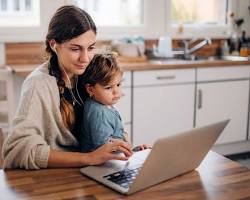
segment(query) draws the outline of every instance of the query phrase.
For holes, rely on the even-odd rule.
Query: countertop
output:
[[[170,61],[162,63],[160,62],[156,62],[152,63],[147,61],[143,62],[138,62],[120,63],[121,68],[125,71],[138,71],[147,70],[166,69],[180,69],[187,68],[208,67],[228,66],[243,65],[250,65],[250,61],[237,61],[217,60],[201,60],[195,61],[175,60],[170,60]],[[16,75],[24,77],[28,75],[31,71],[35,69],[39,64],[35,65],[9,65],[9,66]]]
[[[39,199],[43,200],[52,199],[54,200],[61,199],[67,200],[78,199],[98,200],[129,199],[133,200],[138,199],[149,200],[156,199],[197,199],[201,200],[206,199],[216,200],[241,199],[250,199],[250,170],[245,167],[222,156],[213,152],[209,152],[202,163],[197,169],[193,171],[159,184],[140,192],[127,196],[122,195],[80,174],[79,168],[57,169],[31,170],[5,170],[7,171],[0,170],[0,192],[2,199]]]

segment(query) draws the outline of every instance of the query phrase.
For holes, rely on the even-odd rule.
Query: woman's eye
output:
[[[90,51],[95,49],[95,46],[91,46],[88,48],[89,50]]]
[[[72,51],[77,51],[81,49],[78,48],[71,48]]]

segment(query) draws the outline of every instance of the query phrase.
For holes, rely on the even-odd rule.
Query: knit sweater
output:
[[[4,143],[2,152],[4,160],[4,168],[17,168],[34,169],[47,168],[50,149],[66,151],[76,151],[78,148],[78,142],[71,132],[67,130],[63,123],[60,111],[60,102],[59,91],[55,77],[49,75],[48,68],[48,62],[46,62],[33,71],[25,80],[22,86],[21,95],[16,113],[12,123],[10,132]]]

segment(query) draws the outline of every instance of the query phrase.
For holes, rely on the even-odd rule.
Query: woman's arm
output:
[[[126,160],[132,155],[131,146],[129,143],[124,142],[120,140],[112,140],[114,141],[106,144],[105,144],[94,151],[89,153],[71,152],[66,152],[54,150],[51,150],[50,153],[48,161],[48,167],[79,167],[89,165],[96,165],[104,163],[104,162],[112,159],[121,160]],[[118,150],[124,153],[124,156],[115,154],[113,152],[114,150]]]
[[[82,162],[85,163],[83,162],[87,163],[88,161],[87,157],[85,154],[77,152],[67,152],[55,150],[50,150],[50,152],[48,162],[48,168],[51,168],[56,167],[54,168],[61,167],[78,167],[83,166]]]

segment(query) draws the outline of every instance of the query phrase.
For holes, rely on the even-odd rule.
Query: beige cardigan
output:
[[[57,85],[55,77],[49,75],[48,70],[48,62],[46,62],[33,71],[26,79],[23,84],[19,104],[11,128],[10,133],[4,143],[3,148],[4,168],[15,168],[36,169],[45,168],[47,167],[49,154],[51,149],[74,151],[78,148],[78,143],[72,133],[71,133],[64,127],[59,107],[60,103],[59,91]]]

